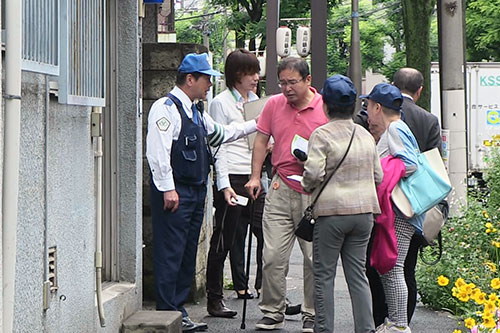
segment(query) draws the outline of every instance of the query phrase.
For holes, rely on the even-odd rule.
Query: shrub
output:
[[[499,150],[493,150],[487,160],[487,169],[484,176],[487,189],[475,189],[469,191],[467,206],[462,207],[460,216],[451,218],[442,230],[443,240],[443,253],[440,262],[432,267],[419,262],[417,269],[417,279],[422,302],[434,308],[448,310],[462,320],[465,327],[475,332],[496,332],[498,323],[500,319],[500,303],[498,299],[497,291],[500,287],[499,273],[500,243],[500,156]]]

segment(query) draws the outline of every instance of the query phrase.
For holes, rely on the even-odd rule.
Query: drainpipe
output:
[[[44,178],[45,185],[44,192],[44,205],[45,209],[44,216],[44,233],[43,237],[44,249],[44,271],[43,294],[43,310],[46,311],[49,307],[49,303],[51,287],[49,279],[49,257],[48,234],[48,217],[49,211],[48,188],[49,180],[48,176],[49,158],[49,124],[50,92],[49,77],[47,74],[45,77],[45,144],[44,155],[45,159]]]
[[[5,10],[6,45],[5,60],[5,104],[3,177],[2,200],[2,263],[3,275],[2,306],[3,332],[12,332],[14,319],[14,295],[16,252],[17,222],[19,179],[19,157],[20,135],[21,77],[22,6],[22,1],[5,1]]]
[[[95,257],[96,289],[96,296],[99,318],[101,327],[105,327],[105,317],[102,300],[102,200],[102,177],[103,169],[102,165],[103,161],[103,150],[102,127],[102,107],[93,107],[91,115],[91,134],[94,143],[95,173],[96,199],[96,234]]]

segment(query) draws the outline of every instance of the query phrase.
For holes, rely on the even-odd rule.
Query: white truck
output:
[[[484,158],[492,147],[496,146],[500,146],[500,63],[471,62],[466,64],[466,107],[467,156],[468,170],[470,174],[480,178],[485,166]],[[433,63],[431,69],[431,112],[439,118],[441,124],[439,72],[439,64]],[[446,141],[443,148],[446,150]]]

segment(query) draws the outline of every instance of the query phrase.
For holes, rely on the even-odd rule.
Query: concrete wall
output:
[[[185,55],[192,52],[200,53],[208,51],[203,45],[167,43],[151,44],[145,43],[143,47],[143,107],[144,111],[143,124],[143,143],[147,132],[147,120],[149,109],[155,100],[167,94],[174,86],[177,69]],[[149,202],[150,180],[149,169],[144,150],[143,161],[144,180],[143,187],[143,229],[145,249],[144,254],[144,299],[148,301],[154,301],[154,282],[152,258],[152,235],[151,214]],[[210,185],[207,196],[205,218],[200,235],[195,277],[193,281],[190,300],[198,299],[205,294],[206,273],[206,261],[208,252],[212,221],[212,190]]]
[[[19,216],[18,227],[15,308],[15,319],[14,326],[16,331],[43,331],[44,326],[51,332],[72,331],[76,326],[87,332],[93,330],[95,323],[95,309],[93,256],[95,247],[94,178],[93,153],[90,137],[90,108],[61,105],[53,98],[50,102],[48,124],[50,135],[45,139],[45,75],[23,72],[21,120]],[[44,253],[44,237],[46,233],[48,246],[57,246],[57,266],[59,290],[51,295],[49,309],[45,314],[42,310],[44,271],[45,260]],[[48,183],[45,185],[44,172],[46,166],[48,171]],[[48,149],[49,158],[47,167],[45,163],[45,149]],[[47,186],[47,206],[45,206],[45,186]],[[47,213],[48,229],[43,225]]]
[[[21,118],[19,218],[18,223],[14,326],[16,332],[118,332],[123,320],[142,307],[142,115],[139,96],[141,89],[139,77],[141,65],[140,23],[137,14],[137,0],[120,1],[120,12],[116,30],[118,36],[116,89],[118,102],[117,140],[119,203],[118,219],[119,267],[119,280],[105,285],[103,292],[106,327],[101,329],[96,306],[94,257],[95,245],[95,179],[93,143],[90,134],[90,107],[59,104],[55,95],[50,98],[47,118],[45,75],[23,71]],[[45,257],[44,252],[44,240],[46,236],[48,246],[57,246],[57,271],[58,291],[50,294],[48,310],[43,311],[43,290]],[[48,164],[44,163],[46,149],[48,154]],[[48,126],[48,136],[45,136],[45,126]],[[47,183],[44,174],[45,169],[48,173]]]
[[[119,255],[120,269],[119,280],[137,283],[138,293],[142,297],[142,157],[142,118],[141,97],[142,85],[141,80],[142,60],[141,27],[137,12],[138,1],[132,0],[116,0],[119,5],[117,24],[118,43],[117,41],[117,82],[118,146],[119,155],[118,168],[119,205],[120,237],[119,242],[120,250]]]

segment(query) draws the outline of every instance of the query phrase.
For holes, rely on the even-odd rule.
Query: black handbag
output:
[[[350,149],[355,133],[356,127],[354,127],[347,149],[342,158],[330,175],[328,175],[322,183],[320,189],[310,205],[305,209],[304,214],[295,231],[296,236],[309,242],[311,242],[313,238],[313,234],[314,226],[315,221],[313,217],[313,213],[314,207],[317,201],[319,196],[330,180],[345,159]]]

